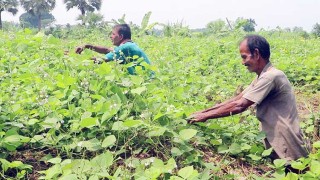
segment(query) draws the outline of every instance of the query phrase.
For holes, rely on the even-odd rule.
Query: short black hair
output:
[[[117,29],[118,30],[118,34],[121,35],[123,35],[123,38],[126,39],[131,39],[131,30],[129,25],[127,24],[118,24],[114,26],[113,29]]]
[[[258,49],[262,58],[269,61],[270,55],[270,46],[267,40],[263,37],[259,35],[246,35],[241,42],[247,40],[247,45],[252,56],[256,48],[257,49]]]

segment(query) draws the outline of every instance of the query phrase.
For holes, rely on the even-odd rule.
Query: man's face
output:
[[[257,57],[252,54],[251,53],[247,45],[247,40],[243,40],[245,41],[241,42],[239,47],[240,53],[242,60],[242,64],[248,68],[249,72],[256,72],[257,74],[258,66],[258,61]]]
[[[120,45],[123,39],[123,36],[121,35],[119,35],[118,30],[117,28],[114,28],[111,33],[110,38],[113,44],[113,45],[118,46]]]

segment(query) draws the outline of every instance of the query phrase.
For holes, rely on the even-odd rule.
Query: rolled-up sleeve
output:
[[[255,84],[252,83],[244,92],[244,93],[243,97],[246,99],[251,101],[257,104],[260,104],[270,92],[275,86],[274,81],[271,79],[265,77],[261,77]]]

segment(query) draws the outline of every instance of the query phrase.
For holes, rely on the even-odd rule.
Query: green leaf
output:
[[[5,159],[1,159],[0,157],[1,167],[1,169],[5,172],[9,169],[10,165],[10,162]]]
[[[94,138],[95,139],[91,139],[88,141],[83,141],[83,147],[85,147],[90,151],[96,151],[100,149],[101,149],[101,143],[98,139]]]
[[[39,120],[37,119],[31,119],[26,123],[29,125],[33,125],[39,122]]]
[[[241,153],[242,152],[240,144],[234,143],[232,143],[229,148],[229,152],[234,155],[237,154]]]
[[[59,39],[55,38],[52,34],[49,34],[48,37],[48,43],[51,44],[58,44],[59,43]]]
[[[107,170],[113,163],[113,156],[111,152],[108,151],[104,153],[97,156],[93,158],[90,162],[93,168],[94,167],[95,167],[94,172],[102,172],[103,170]]]
[[[28,142],[30,139],[30,138],[18,135],[12,135],[5,137],[2,141],[3,145],[1,146],[4,146],[7,150],[12,151],[17,150],[15,149],[24,143],[24,142]]]
[[[222,139],[213,139],[209,141],[211,142],[210,143],[213,145],[221,145],[222,143]]]
[[[90,118],[85,118],[81,120],[80,125],[83,129],[85,127],[88,128],[98,125],[98,120],[97,118],[89,117]]]
[[[180,138],[183,140],[188,140],[195,136],[197,134],[197,130],[191,129],[184,129],[180,131],[179,134]]]
[[[292,168],[299,169],[297,170],[302,170],[306,168],[306,167],[303,163],[299,162],[296,162],[295,161],[291,162],[291,164]]]
[[[314,131],[314,125],[310,125],[312,126],[307,127],[305,131],[306,133],[310,133]]]
[[[160,127],[156,127],[148,129],[151,131],[148,132],[148,136],[151,137],[158,136],[162,136],[166,130],[166,128]]]
[[[183,154],[183,153],[179,148],[173,147],[171,150],[172,155],[175,156],[179,156]]]
[[[128,129],[128,127],[124,126],[122,121],[117,121],[119,122],[115,122],[112,127],[112,130],[117,131],[122,131]]]
[[[265,132],[261,131],[256,137],[257,142],[258,141],[262,140],[266,138],[266,136]]]
[[[241,146],[241,150],[243,151],[252,149],[251,148],[251,146],[245,143],[242,143]]]
[[[91,177],[87,180],[99,180],[99,177],[96,175],[92,175],[94,176],[89,176]]]
[[[283,167],[286,163],[286,160],[284,159],[275,159],[277,160],[273,160],[275,161],[273,162],[275,166],[276,169]]]
[[[62,173],[61,166],[58,164],[55,165],[51,167],[47,170],[45,171],[46,177],[44,178],[49,179],[55,179],[58,175]]]
[[[316,160],[312,160],[314,161],[311,161],[310,166],[310,171],[315,174],[315,175],[319,177],[320,175],[320,162]]]
[[[170,158],[167,162],[164,168],[165,168],[165,172],[166,171],[172,170],[177,167],[176,161],[172,158]]]
[[[62,159],[58,157],[54,158],[53,158],[47,161],[53,164],[56,164],[61,163]]]
[[[192,174],[194,170],[193,166],[189,166],[185,167],[181,169],[178,171],[178,175],[185,179],[189,178]]]
[[[123,124],[124,126],[129,127],[138,127],[138,126],[143,124],[143,121],[139,120],[126,120]]]
[[[133,89],[132,88],[131,93],[141,95],[143,91],[144,92],[147,88],[144,86],[140,87],[137,87],[139,88]]]
[[[160,176],[161,172],[160,169],[153,167],[150,168],[145,170],[145,172],[144,172],[146,177],[148,177],[148,179],[156,179]]]
[[[262,158],[261,157],[254,154],[250,154],[246,156],[250,157],[252,160],[256,161],[258,161]]]
[[[269,149],[263,151],[262,156],[265,157],[269,156],[272,152],[273,150],[273,148],[269,148]]]
[[[81,116],[81,119],[90,118],[92,116],[92,112],[89,112],[88,111],[84,112]]]
[[[320,141],[317,141],[313,143],[313,147],[316,148],[320,148]]]
[[[110,136],[106,137],[102,143],[102,147],[108,147],[114,145],[116,141],[116,137],[113,135],[108,135]]]
[[[96,70],[95,68],[95,72],[99,75],[104,76],[104,75],[108,75],[112,72],[112,68],[110,64],[108,63],[102,63]]]
[[[116,94],[115,94],[104,103],[105,105],[108,109],[103,115],[101,119],[101,124],[107,120],[111,119],[114,115],[115,116],[120,109],[122,105],[122,103],[120,97]]]
[[[229,149],[226,145],[222,144],[224,145],[220,145],[218,148],[218,153],[228,153],[229,151]]]
[[[69,174],[64,176],[63,176],[58,179],[60,180],[78,180],[78,176],[75,174]]]
[[[92,169],[97,168],[92,166],[89,160],[83,159],[77,159],[73,161],[72,162],[70,165],[72,168],[72,172],[73,172],[79,175],[83,175],[92,171]],[[83,178],[78,178],[81,179]]]

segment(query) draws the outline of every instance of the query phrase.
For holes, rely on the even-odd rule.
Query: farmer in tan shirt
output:
[[[261,123],[260,129],[266,133],[265,146],[268,148],[273,147],[272,159],[276,159],[278,158],[285,159],[289,162],[308,155],[308,151],[309,147],[304,138],[299,125],[299,121],[294,93],[289,81],[283,72],[273,67],[269,60],[270,56],[270,46],[266,39],[258,35],[249,35],[242,40],[239,47],[242,63],[250,72],[254,72],[258,75],[249,86],[241,93],[235,97],[220,104],[218,104],[208,109],[194,113],[190,118],[189,123],[202,122],[211,119],[228,116],[240,113],[244,111],[250,106],[254,104],[256,105],[258,119]]]

